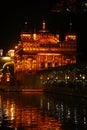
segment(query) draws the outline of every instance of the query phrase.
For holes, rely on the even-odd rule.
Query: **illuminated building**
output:
[[[37,32],[34,31],[34,33],[22,32],[20,36],[20,40],[17,46],[15,46],[15,72],[22,71],[26,72],[30,71],[41,70],[55,67],[64,66],[68,64],[75,64],[76,62],[76,34],[69,32],[65,35],[65,39],[64,41],[60,41],[59,36],[60,36],[59,34],[55,34],[55,35],[51,33],[47,30],[46,29],[46,25],[45,21],[43,21],[42,26],[42,30],[40,30]]]

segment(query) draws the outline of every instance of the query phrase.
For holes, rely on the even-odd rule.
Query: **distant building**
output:
[[[68,32],[65,36],[65,40],[64,41],[60,41],[59,38],[59,34],[55,34],[55,35],[51,33],[47,30],[46,29],[46,25],[45,21],[43,21],[42,26],[42,30],[40,30],[37,32],[22,32],[20,36],[20,40],[15,48],[15,62],[14,66],[15,72],[20,71],[26,71],[37,70],[41,70],[55,67],[64,66],[68,64],[75,64],[76,62],[76,55],[77,47],[76,38],[76,34],[71,32],[72,31]]]

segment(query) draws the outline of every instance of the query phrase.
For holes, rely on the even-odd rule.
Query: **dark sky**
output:
[[[39,0],[32,0],[26,1],[27,0],[23,1],[18,2],[16,1],[11,1],[6,3],[6,1],[0,4],[0,34],[0,48],[3,48],[7,50],[8,49],[12,48],[12,45],[16,43],[18,39],[21,31],[23,29],[25,21],[27,21],[29,25],[29,27],[35,28],[41,24],[42,20],[43,19],[48,16],[49,11],[51,8],[51,7],[55,2],[52,1],[54,0],[45,0],[47,1]]]
[[[37,29],[41,28],[43,18],[45,20],[46,20],[47,29],[48,29],[54,32],[55,30],[61,33],[65,33],[67,31],[69,23],[69,21],[71,21],[73,25],[73,29],[77,32],[78,36],[78,45],[79,51],[83,53],[87,53],[86,49],[87,39],[87,18],[86,20],[87,14],[85,13],[77,13],[75,12],[67,14],[63,11],[61,12],[63,13],[51,12],[51,10],[54,6],[55,8],[56,3],[61,1],[59,0],[32,0],[26,1],[26,0],[24,1],[11,1],[6,3],[6,1],[1,4],[0,13],[0,48],[4,49],[4,53],[5,52],[8,50],[13,48],[20,38],[20,34],[23,29],[25,21],[27,21],[29,29]],[[71,0],[66,0],[69,1]],[[61,0],[63,1],[65,0]]]

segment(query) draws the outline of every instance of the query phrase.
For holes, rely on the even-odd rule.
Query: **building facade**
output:
[[[31,71],[47,69],[55,67],[64,66],[70,64],[75,64],[76,62],[76,51],[77,47],[76,42],[76,34],[74,33],[69,32],[65,35],[65,39],[64,41],[60,41],[59,39],[60,35],[58,34],[53,34],[46,30],[46,25],[45,21],[43,21],[42,26],[42,30],[36,31],[38,32],[34,31],[33,33],[29,32],[22,32],[20,36],[20,40],[15,48],[15,61],[14,68],[15,72],[20,71],[27,71],[25,72]]]

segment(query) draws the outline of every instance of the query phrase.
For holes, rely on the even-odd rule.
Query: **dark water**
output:
[[[2,129],[9,130],[87,130],[87,103],[86,99],[62,95],[56,95],[41,93],[31,92],[33,93],[26,92],[28,93],[14,92],[0,92],[0,130],[4,130]]]

